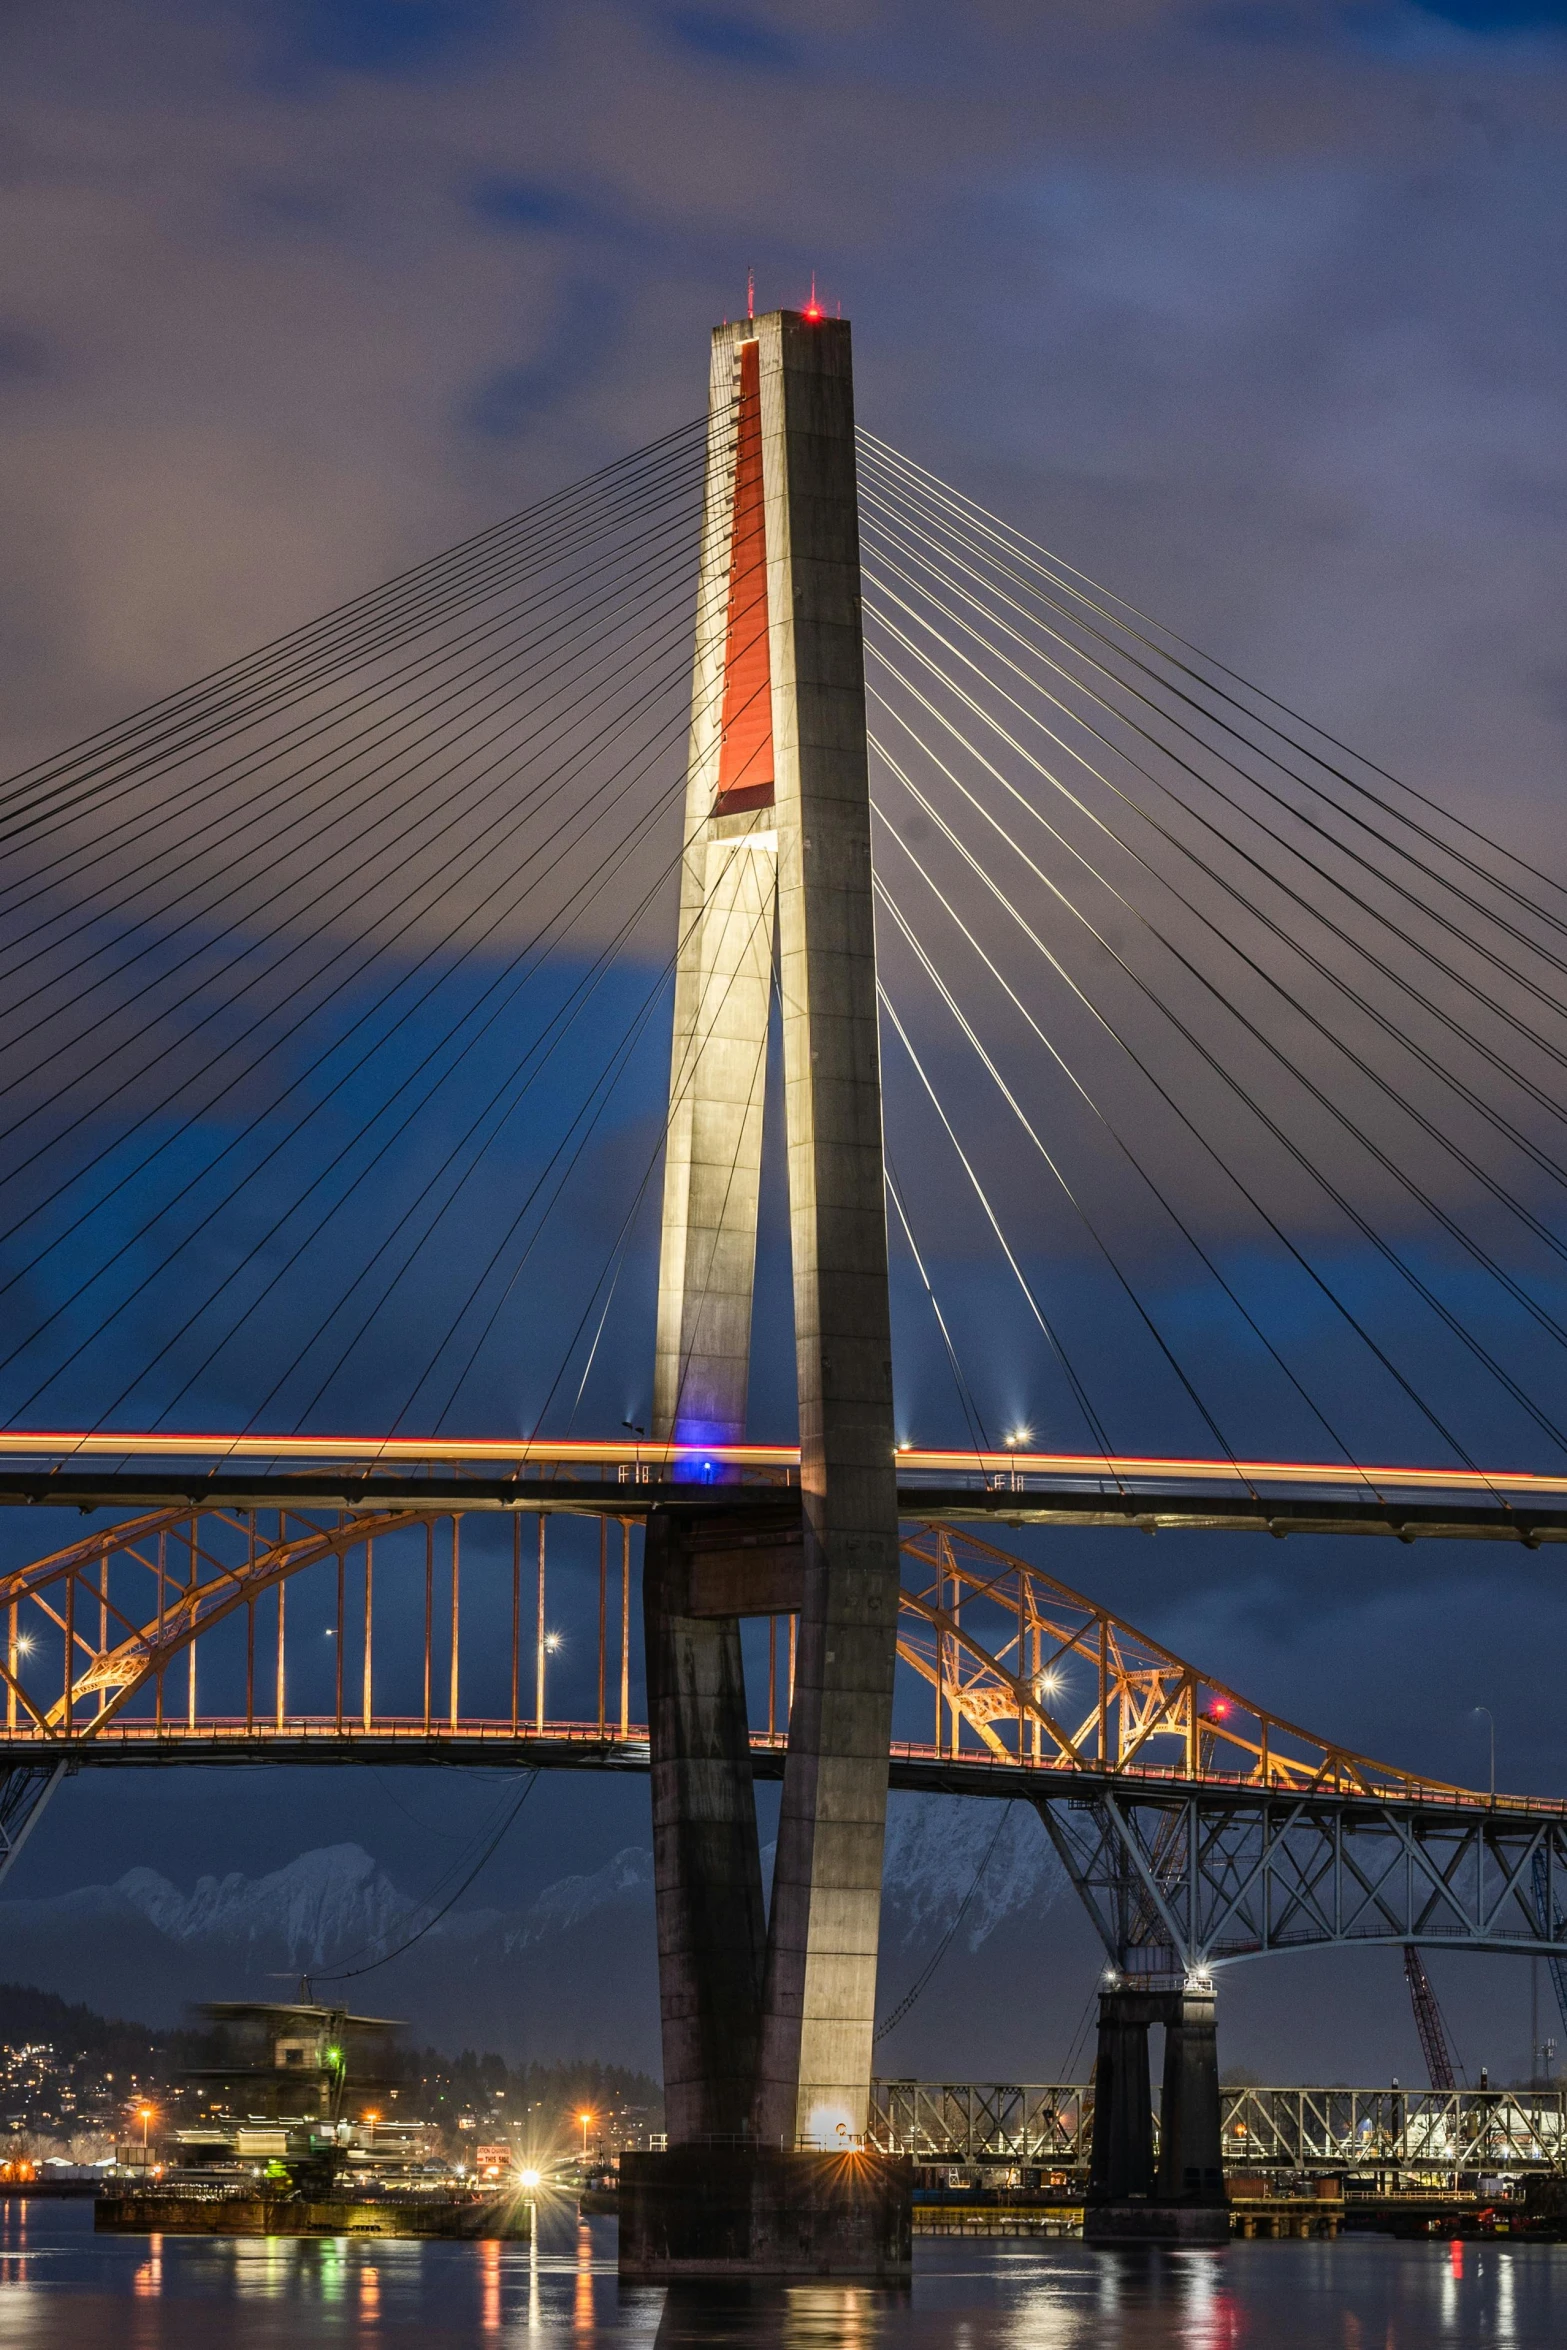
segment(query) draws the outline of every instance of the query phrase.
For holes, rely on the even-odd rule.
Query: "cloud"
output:
[[[512,15],[504,0],[270,0],[270,5],[246,12],[257,47],[260,78],[275,89],[294,91],[328,75],[420,77],[435,69],[456,65]]]
[[[787,71],[798,62],[795,43],[775,26],[756,17],[720,8],[677,8],[667,12],[662,20],[671,41],[691,55],[732,66],[771,73]]]

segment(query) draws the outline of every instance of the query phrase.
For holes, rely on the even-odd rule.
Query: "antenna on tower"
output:
[[[748,265],[747,278],[747,320],[754,320],[754,268]]]

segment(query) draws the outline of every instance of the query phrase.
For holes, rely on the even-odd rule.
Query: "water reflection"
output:
[[[827,2281],[794,2285],[760,2280],[746,2283],[679,2283],[666,2288],[654,2350],[722,2350],[725,2345],[743,2344],[760,2350],[878,2350],[888,2339],[893,2318],[911,2306],[911,2289],[874,2287]],[[955,2333],[944,2336],[959,2350],[969,2350]]]
[[[1409,2244],[1373,2239],[1239,2243],[1221,2251],[1093,2250],[1069,2242],[945,2241],[920,2245],[912,2288],[889,2290],[838,2282],[622,2288],[616,2275],[614,2223],[554,2211],[530,2243],[486,2244],[94,2237],[87,2206],[0,2200],[0,2350],[295,2350],[471,2350],[479,2341],[502,2350],[1438,2350],[1559,2350],[1567,2340],[1567,2247]]]

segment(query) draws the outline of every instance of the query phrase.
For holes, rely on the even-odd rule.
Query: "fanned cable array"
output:
[[[647,1354],[695,615],[709,426],[704,418],[13,779],[0,799],[0,1396],[11,1427],[569,1431],[626,1353]],[[1468,823],[1364,760],[874,437],[860,435],[861,515],[889,1172],[906,1412],[921,1434],[989,1450],[1010,1431],[1061,1451],[1555,1466],[1567,1454],[1563,1071],[1567,1068],[1567,892]]]
[[[583,1300],[569,1289],[541,1319],[529,1267],[604,1134],[663,1104],[640,1049],[667,993],[690,697],[693,596],[709,429],[704,418],[12,780],[0,800],[0,1378],[10,1425],[181,1426],[202,1418],[289,1429],[353,1420],[433,1431],[454,1408],[483,1413],[465,1382],[500,1332],[512,1349],[490,1417],[512,1426],[529,1401],[516,1366],[520,1324],[543,1330],[542,1359]]]
[[[1043,1444],[1093,1453],[1154,1449],[1246,1457],[1496,1459],[1556,1466],[1567,1449],[1563,1071],[1567,1066],[1567,892],[1467,823],[1370,764],[868,433],[860,434],[861,509],[893,1233],[905,1242],[976,1442],[996,1443],[1025,1414]]]

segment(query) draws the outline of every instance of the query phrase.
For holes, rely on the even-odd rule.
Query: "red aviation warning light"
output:
[[[818,322],[824,317],[824,311],[817,298],[815,273],[812,272],[810,297],[802,315],[807,321]]]

